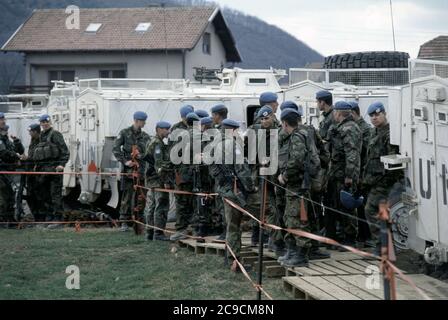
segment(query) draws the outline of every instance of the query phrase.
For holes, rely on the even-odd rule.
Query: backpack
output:
[[[303,189],[309,189],[314,192],[320,192],[322,188],[322,179],[321,175],[322,173],[319,152],[316,145],[314,128],[310,126],[306,126],[305,128],[302,128],[297,132],[304,137],[307,152],[306,153],[304,168],[304,176]]]

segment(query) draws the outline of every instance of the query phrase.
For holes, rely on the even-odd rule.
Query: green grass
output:
[[[169,243],[153,242],[146,242],[142,236],[135,236],[133,232],[123,233],[106,229],[83,229],[81,233],[76,233],[71,229],[50,230],[33,228],[24,230],[0,230],[0,299],[164,299],[213,300],[218,299],[251,300],[255,299],[256,293],[252,286],[242,274],[233,274],[223,263],[223,258],[216,255],[196,255],[185,249],[177,248],[177,252],[172,252],[173,245]],[[65,286],[67,275],[65,271],[68,265],[77,265],[80,269],[80,290],[68,290]],[[276,299],[289,299],[288,295],[283,292],[281,280],[264,278],[264,289]],[[256,279],[255,273],[251,273],[252,278]]]

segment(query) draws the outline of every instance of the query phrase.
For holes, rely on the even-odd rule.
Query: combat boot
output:
[[[282,241],[276,241],[278,242],[273,242],[273,250],[275,254],[276,257],[279,258],[285,255],[287,251],[285,245],[286,244]]]
[[[217,239],[217,240],[221,241],[225,241],[226,239],[226,230],[224,230]]]
[[[119,231],[121,232],[125,232],[129,231],[129,225],[128,227],[127,223],[122,223],[120,228]]]
[[[164,235],[164,233],[160,231],[156,231],[154,234],[154,241],[170,241],[170,238]]]
[[[287,243],[286,246],[286,253],[278,258],[277,261],[280,263],[282,263],[287,260],[291,259],[293,250],[296,250],[296,246],[294,242],[294,244]]]
[[[64,227],[62,223],[55,223],[53,224],[49,224],[47,228],[48,229],[56,229]],[[55,214],[52,220],[52,222],[63,222],[63,219],[61,214]]]
[[[145,240],[150,241],[152,241],[154,237],[154,230],[152,229],[147,229],[145,233]]]
[[[311,247],[310,251],[309,252],[309,260],[314,260],[329,259],[331,256],[331,254],[323,251],[318,247]]]
[[[180,230],[182,231],[177,231],[175,234],[170,237],[171,242],[172,241],[175,241],[182,240],[187,238],[187,231],[185,230]]]
[[[291,258],[282,262],[280,266],[287,267],[291,267],[289,268],[296,267],[308,267],[308,259],[303,248],[299,247],[295,248],[297,249],[291,252]]]

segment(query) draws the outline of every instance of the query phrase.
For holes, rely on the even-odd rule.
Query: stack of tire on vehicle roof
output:
[[[326,69],[356,69],[385,68],[408,68],[408,59],[410,58],[409,54],[405,52],[385,51],[375,51],[373,52],[366,52],[348,53],[332,55],[325,58],[324,67]]]

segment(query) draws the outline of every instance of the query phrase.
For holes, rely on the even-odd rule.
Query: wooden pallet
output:
[[[379,287],[374,289],[368,289],[367,284],[371,282],[367,275],[329,275],[327,276],[307,276],[299,277],[295,276],[282,278],[284,289],[292,294],[294,298],[298,299],[313,300],[384,300],[383,282],[380,274]],[[448,284],[424,275],[419,274],[407,276],[432,299],[437,300],[448,300]],[[397,291],[397,300],[418,300],[423,298],[407,283],[396,277]]]
[[[222,256],[226,255],[225,254],[225,245],[222,243],[217,243],[211,242],[210,238],[209,240],[203,243],[192,239],[185,239],[178,242],[180,247],[183,247],[188,249],[196,254],[216,254]]]

